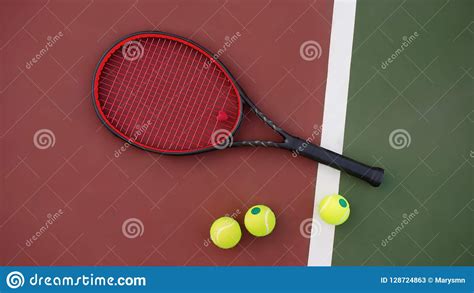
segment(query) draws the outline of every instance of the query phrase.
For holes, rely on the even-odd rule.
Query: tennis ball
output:
[[[319,207],[319,211],[321,219],[325,221],[326,223],[334,225],[339,225],[345,222],[348,218],[350,214],[350,207],[348,202],[343,196],[335,194],[337,195],[331,195],[327,196],[320,202]]]
[[[230,217],[222,217],[214,221],[210,229],[210,237],[214,244],[220,248],[224,249],[228,249],[233,247],[237,245],[240,240],[242,235],[240,226],[237,221]]]
[[[276,224],[276,218],[272,210],[268,207],[264,205],[257,205],[250,208],[245,215],[244,222],[246,229],[253,235],[259,237],[265,236],[270,234],[273,230]]]

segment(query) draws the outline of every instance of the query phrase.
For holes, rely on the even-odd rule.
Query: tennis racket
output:
[[[264,115],[245,93],[225,66],[208,50],[192,41],[176,35],[162,32],[140,32],[126,37],[119,41],[103,55],[95,71],[93,82],[93,105],[100,120],[112,133],[133,145],[146,150],[168,155],[187,155],[239,146],[262,147],[271,147],[285,149],[345,172],[376,186],[381,184],[384,173],[383,169],[366,165],[305,141],[286,132]],[[282,137],[282,141],[233,141],[233,136],[241,123],[244,105],[248,106],[257,116]]]

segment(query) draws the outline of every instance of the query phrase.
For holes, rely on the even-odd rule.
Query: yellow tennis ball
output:
[[[265,236],[270,234],[273,230],[276,224],[276,219],[275,215],[272,210],[268,207],[264,205],[257,205],[250,208],[247,212],[244,219],[244,223],[247,230],[253,235],[259,237]]]
[[[237,245],[240,240],[242,235],[240,226],[237,221],[230,217],[222,217],[214,221],[210,229],[210,237],[214,244],[220,248],[224,249],[228,249],[233,247]]]
[[[321,219],[325,221],[326,223],[334,225],[339,225],[345,222],[348,218],[350,214],[350,207],[348,202],[343,196],[339,195],[332,195],[324,197],[319,206],[319,211]]]

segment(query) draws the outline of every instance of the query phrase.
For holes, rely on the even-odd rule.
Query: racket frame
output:
[[[213,53],[204,47],[192,40],[171,33],[159,31],[140,31],[125,36],[117,41],[109,48],[105,52],[101,57],[94,71],[92,83],[92,101],[93,107],[101,123],[111,132],[116,136],[137,148],[148,151],[166,155],[174,155],[178,156],[183,155],[191,155],[216,150],[215,146],[211,146],[193,150],[162,150],[155,148],[146,146],[139,143],[125,135],[115,128],[106,118],[100,107],[100,104],[98,100],[98,81],[100,73],[104,64],[104,59],[109,58],[112,53],[117,50],[112,51],[116,46],[122,43],[126,40],[141,35],[150,35],[165,36],[170,39],[179,42],[184,41],[184,43],[188,43],[202,51],[209,59],[218,64],[228,77],[229,81],[236,90],[238,98],[239,113],[235,124],[230,132],[230,136],[233,136],[240,126],[243,116],[242,92],[240,87],[231,73],[219,59],[212,58]]]

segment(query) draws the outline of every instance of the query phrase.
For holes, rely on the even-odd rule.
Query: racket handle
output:
[[[349,174],[353,176],[361,179],[367,182],[373,186],[377,187],[382,183],[384,175],[384,170],[381,168],[368,166],[364,164],[334,152],[309,143],[298,138],[292,138],[290,143],[291,147],[294,151],[294,153],[301,155]]]

